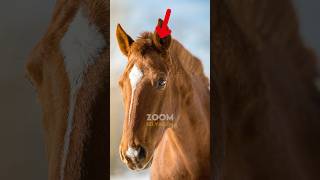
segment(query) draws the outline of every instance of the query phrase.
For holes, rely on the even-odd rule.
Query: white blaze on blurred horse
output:
[[[73,0],[68,1],[64,0],[58,0],[56,6],[52,20],[44,36],[33,50],[27,64],[27,75],[36,88],[43,111],[43,120],[45,131],[49,165],[49,179],[55,180],[58,179],[103,179],[108,177],[108,136],[107,123],[108,116],[106,112],[109,95],[107,91],[108,87],[109,59],[108,43],[109,35],[109,4],[103,0],[94,0],[90,1],[84,0],[77,1]]]

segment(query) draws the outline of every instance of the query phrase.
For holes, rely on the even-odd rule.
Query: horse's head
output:
[[[28,76],[37,91],[38,98],[42,107],[43,113],[43,122],[45,130],[45,139],[48,158],[49,175],[49,179],[102,179],[107,177],[107,111],[107,103],[109,95],[107,92],[109,55],[107,50],[109,45],[107,43],[109,31],[108,25],[109,19],[107,11],[108,6],[104,0],[96,0],[85,3],[82,1],[66,1],[62,0],[57,2],[53,18],[46,33],[38,44],[33,50],[26,66]]]
[[[162,120],[169,120],[176,115],[178,104],[178,87],[176,80],[179,76],[171,57],[170,58],[169,49],[171,42],[171,36],[160,39],[157,33],[143,33],[142,36],[135,41],[118,25],[116,33],[117,39],[121,51],[128,58],[128,63],[120,79],[119,84],[121,88],[124,101],[125,115],[122,138],[120,148],[120,154],[121,160],[127,164],[130,169],[138,170],[147,168],[151,164],[154,152],[168,126]],[[159,20],[160,25],[163,21]],[[160,123],[164,124],[163,127]],[[171,119],[173,123],[175,121]]]

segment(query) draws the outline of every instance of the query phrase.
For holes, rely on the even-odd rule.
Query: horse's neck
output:
[[[210,118],[209,116],[210,112],[210,93],[208,85],[208,79],[204,76],[202,65],[200,60],[195,57],[182,46],[178,41],[174,40],[171,49],[172,50],[171,57],[175,59],[173,60],[180,63],[176,63],[176,69],[180,69],[178,74],[182,76],[177,75],[176,84],[180,87],[179,91],[181,96],[178,101],[181,101],[177,104],[179,104],[177,119],[177,126],[184,126],[184,128],[194,128],[192,129],[204,128],[203,131],[209,132]],[[174,128],[177,134],[182,134],[188,132],[180,128]]]
[[[209,82],[207,77],[205,76],[202,64],[200,60],[192,54],[186,49],[185,49],[183,45],[178,42],[177,40],[173,39],[169,50],[170,56],[174,61],[173,63],[177,71],[179,71],[188,74],[188,79],[200,81],[198,82],[207,87],[209,86]],[[185,81],[186,79],[187,78],[183,77]],[[183,69],[182,71],[180,70]]]
[[[179,145],[180,148],[184,150],[186,154],[191,153],[200,155],[199,153],[207,157],[209,152],[210,125],[210,109],[209,111],[210,104],[208,95],[200,96],[194,92],[191,101],[187,104],[183,104],[177,117],[175,126],[173,127],[171,131],[169,129],[168,134],[174,144]],[[199,137],[201,137],[201,141],[199,141]]]
[[[158,161],[162,162],[164,158],[166,163],[160,164],[157,168],[165,167],[171,169],[177,173],[184,175],[191,176],[195,178],[203,177],[204,178],[208,177],[208,174],[210,166],[210,129],[209,108],[209,104],[205,105],[193,102],[187,107],[181,109],[177,119],[175,119],[176,123],[173,128],[167,129],[159,146],[157,150]],[[169,174],[175,174],[170,172]]]
[[[188,86],[188,92],[181,92],[185,93],[180,99],[178,111],[176,115],[175,123],[174,127],[167,129],[157,150],[158,154],[158,158],[163,157],[162,159],[170,159],[174,162],[173,168],[184,167],[185,172],[197,177],[206,177],[207,168],[210,166],[210,123],[210,105],[209,90],[205,80],[201,75],[196,72],[189,73],[187,68],[183,72],[189,75],[185,75],[183,81],[178,81],[183,84],[179,86],[182,87],[184,83],[188,82],[190,86]],[[182,57],[178,55],[173,56],[174,60],[179,60],[189,55],[183,54]]]

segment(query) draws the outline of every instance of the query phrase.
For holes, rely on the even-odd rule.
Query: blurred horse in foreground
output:
[[[35,48],[33,50],[26,66],[27,72],[27,76],[35,87],[43,112],[43,123],[45,131],[45,140],[47,152],[48,164],[48,179],[53,180],[81,180],[106,179],[109,175],[108,161],[109,151],[108,147],[109,135],[108,125],[109,77],[109,3],[105,0],[57,0],[52,19],[47,31]]]
[[[212,124],[213,128],[212,151],[213,172],[215,179],[230,180],[250,180],[319,179],[320,159],[320,105],[319,92],[314,84],[317,76],[316,67],[316,58],[313,52],[304,46],[299,33],[299,28],[293,6],[289,0],[215,0],[213,4],[213,27],[212,37],[213,69],[212,86],[213,96],[212,109],[214,117]]]

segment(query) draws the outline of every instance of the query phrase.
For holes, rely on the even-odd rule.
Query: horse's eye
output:
[[[167,83],[168,82],[164,79],[159,79],[157,83],[157,87],[158,89],[162,89],[165,88],[165,87]]]

